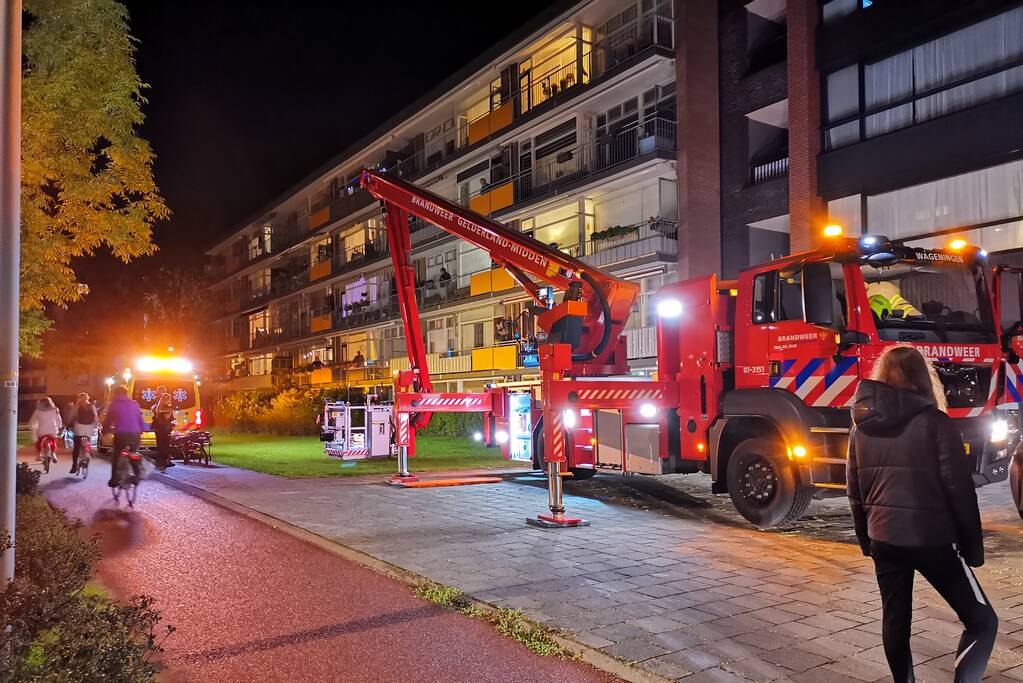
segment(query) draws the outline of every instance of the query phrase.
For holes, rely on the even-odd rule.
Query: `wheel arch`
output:
[[[710,468],[713,483],[712,490],[716,493],[727,493],[727,471],[728,461],[737,446],[748,438],[769,437],[779,438],[787,447],[797,444],[808,446],[820,446],[820,437],[811,432],[812,426],[824,426],[824,417],[806,405],[790,391],[766,388],[762,389],[744,389],[727,392],[723,398],[722,418],[715,427],[711,435]],[[794,468],[798,479],[803,480],[798,468]]]

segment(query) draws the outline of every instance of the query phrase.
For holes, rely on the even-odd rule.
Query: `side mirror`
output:
[[[827,327],[835,326],[834,313],[835,304],[834,285],[831,274],[830,264],[826,262],[812,262],[804,265],[802,273],[802,289],[804,312],[804,319],[807,323]]]

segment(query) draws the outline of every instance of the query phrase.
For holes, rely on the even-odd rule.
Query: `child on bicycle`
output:
[[[37,460],[41,460],[43,440],[50,437],[56,444],[57,436],[63,432],[63,422],[60,412],[50,397],[44,397],[37,402],[37,406],[29,420],[28,427],[33,433],[35,439],[37,455]]]
[[[119,386],[114,389],[113,398],[108,408],[102,425],[104,432],[113,432],[114,436],[113,445],[114,459],[111,470],[111,478],[107,485],[112,487],[117,485],[115,478],[119,458],[122,451],[137,452],[142,432],[146,431],[146,427],[139,404],[130,398],[127,388],[123,386]],[[136,482],[140,477],[141,460],[133,457],[130,461]]]
[[[92,405],[89,394],[83,392],[79,394],[72,409],[70,427],[72,431],[73,439],[72,462],[70,474],[74,474],[78,472],[79,459],[84,441],[91,441],[99,425],[99,420],[96,408]]]

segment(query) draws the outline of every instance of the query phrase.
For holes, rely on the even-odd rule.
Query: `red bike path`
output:
[[[97,458],[86,481],[68,476],[69,460],[62,451],[61,459],[41,481],[48,500],[86,522],[89,533],[101,533],[103,556],[99,573],[100,582],[119,598],[142,593],[153,596],[165,622],[178,628],[164,643],[162,681],[402,681],[608,681],[617,680],[584,664],[535,655],[515,641],[502,637],[490,625],[451,612],[417,598],[406,586],[272,527],[152,480],[143,482],[134,510],[114,503],[106,486],[110,466]]]

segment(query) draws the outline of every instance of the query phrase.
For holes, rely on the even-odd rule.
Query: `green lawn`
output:
[[[363,461],[343,461],[325,455],[322,443],[315,437],[294,437],[259,434],[235,434],[218,431],[214,433],[212,454],[214,462],[255,471],[293,478],[354,476],[376,474],[390,474],[396,472],[396,459],[387,459]],[[515,466],[501,457],[499,449],[482,447],[468,438],[452,437],[422,437],[417,440],[417,455],[410,459],[410,470],[415,472]]]

